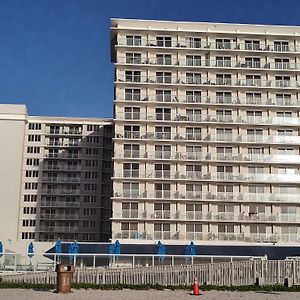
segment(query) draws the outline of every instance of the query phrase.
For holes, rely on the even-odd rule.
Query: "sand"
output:
[[[158,291],[154,290],[146,291],[118,290],[114,291],[88,290],[76,290],[71,294],[56,294],[51,291],[41,291],[17,289],[2,289],[0,292],[0,300],[36,300],[69,299],[76,300],[80,299],[87,300],[130,300],[138,300],[142,299],[149,300],[172,300],[191,299],[196,298],[210,300],[221,300],[228,299],[232,300],[243,299],[257,300],[276,299],[287,300],[300,299],[300,293],[284,292],[223,292],[211,291],[203,292],[201,296],[197,297],[190,295],[188,291],[172,291],[168,290]]]

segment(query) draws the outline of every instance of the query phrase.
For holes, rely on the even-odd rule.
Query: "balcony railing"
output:
[[[135,77],[130,77],[122,75],[119,75],[116,80],[116,82],[125,82],[129,83],[133,82],[135,84],[139,83],[156,84],[166,84],[173,85],[171,84],[182,85],[189,85],[212,86],[228,86],[260,88],[279,88],[277,87],[286,88],[299,88],[300,84],[294,80],[268,80],[251,78],[249,79],[223,78],[219,78],[193,77],[159,76],[144,76],[140,75]]]
[[[74,202],[76,201],[46,201],[42,200],[40,205],[42,206],[40,207],[78,207],[80,206],[80,202],[78,201]]]
[[[300,126],[300,119],[295,117],[279,117],[257,116],[230,115],[194,114],[172,114],[170,113],[160,114],[147,113],[149,114],[139,113],[123,113],[121,112],[116,114],[116,120],[130,120],[137,121],[135,120],[166,122],[182,122],[205,123],[230,123],[245,124],[249,124],[280,125],[285,125],[292,126],[290,125]]]
[[[130,198],[137,199],[135,198],[148,199],[162,198],[165,199],[176,199],[199,200],[215,200],[243,202],[243,201],[258,202],[265,202],[294,203],[300,201],[300,194],[290,193],[291,194],[263,193],[244,193],[222,192],[214,193],[210,192],[206,193],[198,191],[175,192],[167,191],[128,191],[119,191],[115,191],[113,196],[116,198]]]
[[[256,182],[297,183],[300,183],[300,174],[282,174],[260,173],[233,173],[219,172],[215,174],[196,171],[188,171],[184,173],[177,172],[169,175],[167,177],[163,177],[165,180],[171,179],[172,180],[193,180],[214,181],[223,181]],[[113,176],[115,178],[141,178],[145,180],[150,179],[158,179],[163,178],[161,177],[157,177],[156,171],[138,171],[130,172],[125,171],[127,172],[121,173],[116,172]]]
[[[60,233],[69,232],[77,232],[79,231],[79,227],[77,226],[44,226],[39,226],[41,227],[37,228],[37,231],[42,232],[62,232]]]
[[[41,213],[40,215],[40,219],[46,220],[44,219],[51,220],[68,220],[79,219],[79,214],[47,214]]]
[[[176,133],[161,133],[147,132],[129,131],[125,131],[123,134],[119,133],[115,133],[115,138],[128,139],[147,139],[154,140],[159,139],[172,140],[176,140],[176,142],[183,141],[191,141],[195,140],[198,141],[202,141],[206,143],[211,141],[214,142],[222,142],[245,143],[256,143],[279,144],[300,144],[300,136],[296,136],[290,135],[291,136],[271,135],[241,135],[221,134],[215,135],[211,134],[191,133],[182,134]]]
[[[208,153],[194,152],[166,152],[148,151],[146,152],[137,150],[127,151],[122,152],[114,152],[114,158],[124,159],[129,158],[143,159],[154,160],[161,160],[190,161],[188,160],[197,161],[218,161],[241,162],[258,162],[281,163],[300,163],[300,155],[294,155],[290,154],[284,155],[254,154],[243,153],[237,154]]]
[[[152,66],[150,65],[158,66],[158,65],[178,67],[186,67],[217,68],[242,69],[247,69],[252,68],[257,69],[280,70],[298,70],[300,66],[293,62],[281,62],[263,61],[265,60],[257,61],[250,61],[238,60],[240,61],[232,60],[217,60],[193,59],[185,58],[187,59],[164,58],[166,59],[156,58],[149,58],[145,57],[141,58],[129,58],[121,57],[117,59],[117,63],[120,64],[133,65],[131,64]]]
[[[263,105],[293,106],[300,106],[300,101],[294,98],[279,98],[253,97],[237,97],[223,96],[209,97],[197,95],[186,95],[168,94],[164,95],[158,94],[141,94],[135,97],[131,96],[127,98],[120,94],[117,94],[117,101],[121,101],[125,99],[125,101],[147,101],[152,102],[183,103],[190,104],[201,103],[210,104],[247,105]]]
[[[282,44],[266,43],[262,41],[258,43],[232,42],[221,42],[212,40],[207,42],[203,40],[202,41],[198,41],[178,40],[175,38],[165,41],[161,41],[149,39],[143,37],[136,42],[126,40],[126,38],[119,38],[117,41],[117,46],[136,47],[163,47],[182,48],[180,49],[189,48],[203,50],[219,50],[246,51],[254,51],[266,53],[267,52],[300,52],[300,48],[297,44],[296,46],[290,43],[288,44]]]

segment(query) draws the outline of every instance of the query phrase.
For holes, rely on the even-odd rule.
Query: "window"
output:
[[[35,233],[33,232],[22,232],[22,237],[23,241],[25,239],[35,239]]]
[[[170,194],[171,187],[169,183],[156,183],[154,184],[155,190],[155,197],[158,198],[170,198]]]
[[[186,177],[192,179],[201,179],[202,177],[202,167],[201,165],[197,165],[193,164],[194,165],[186,165]]]
[[[262,103],[261,94],[262,93],[246,93],[246,103],[249,104],[260,104]]]
[[[189,159],[198,160],[202,159],[202,148],[201,146],[187,145],[186,148],[186,158]]]
[[[37,190],[38,188],[38,183],[32,182],[26,182],[25,185],[25,189],[27,190],[31,189],[33,190]]]
[[[97,179],[98,177],[98,173],[96,172],[85,172],[85,178],[88,179]],[[75,175],[73,177],[77,178],[77,174],[76,173],[71,175]]]
[[[89,143],[99,143],[100,141],[100,137],[98,136],[87,136],[86,138],[86,142]],[[79,141],[77,140],[74,141],[73,139],[73,145],[75,142],[75,144]],[[70,142],[70,139],[69,140]]]
[[[138,218],[138,202],[123,202],[122,205],[122,218]]]
[[[217,178],[220,180],[232,180],[233,178],[233,166],[223,165],[218,165],[217,168]]]
[[[201,109],[186,109],[186,115],[187,121],[197,122],[201,122]]]
[[[282,52],[286,52],[289,51],[289,42],[287,41],[274,41],[274,51]]]
[[[154,203],[154,212],[153,217],[159,219],[170,219],[171,217],[170,207],[170,203]]]
[[[157,139],[171,139],[171,127],[167,126],[156,126],[155,129],[155,134]]]
[[[247,129],[247,140],[250,141],[248,142],[263,141],[263,130],[261,129]]]
[[[231,74],[216,74],[216,84],[219,85],[231,85],[232,83]]]
[[[156,120],[171,120],[171,109],[169,108],[156,108],[155,110]]]
[[[264,166],[248,166],[248,173],[251,174],[263,174],[265,173],[265,169]]]
[[[190,103],[201,103],[201,91],[186,91],[186,101]]]
[[[29,123],[28,126],[29,130],[41,130],[41,124],[39,123]]]
[[[138,107],[124,107],[125,119],[131,119],[136,120],[140,119],[140,108]]]
[[[233,121],[232,116],[232,111],[230,110],[216,110],[216,117],[218,122],[231,122]]]
[[[32,227],[36,226],[36,220],[26,219],[24,220],[22,220],[22,226],[25,227]]]
[[[40,166],[39,165],[39,159],[33,159],[29,158],[27,159],[26,160],[26,165]]]
[[[222,185],[221,184],[217,185],[217,190],[218,198],[222,200],[225,199],[232,199],[233,197],[233,185],[231,184],[226,184]]]
[[[23,207],[23,214],[36,214],[36,207]]]
[[[219,67],[231,67],[231,57],[229,56],[217,56],[216,59],[216,66]]]
[[[249,193],[252,194],[264,194],[265,190],[267,187],[263,185],[249,185],[248,190]]]
[[[122,222],[121,224],[122,238],[139,238],[138,227],[138,223],[136,222]]]
[[[154,238],[157,239],[169,239],[171,238],[170,227],[170,223],[155,223],[154,226]]]
[[[293,155],[294,153],[294,149],[292,148],[278,148],[277,150],[277,154],[280,155]]]
[[[282,111],[280,112],[276,112],[277,119],[278,118],[291,118],[292,116],[292,112],[286,111]]]
[[[169,36],[157,36],[156,39],[156,43],[158,47],[172,47],[172,38]]]
[[[86,164],[84,165],[91,167],[97,167],[99,163],[98,164],[98,160],[86,160]],[[79,168],[76,162],[68,162],[68,169],[73,170],[78,170]]]
[[[141,90],[139,89],[125,89],[125,100],[128,101],[140,101],[141,99]]]
[[[189,84],[201,84],[201,73],[186,73],[186,83]]]
[[[216,39],[216,49],[231,49],[231,40],[229,39]]]
[[[154,165],[155,171],[155,177],[158,178],[170,178],[170,174],[171,174],[170,169],[170,167],[171,169],[170,164],[156,164]]]
[[[97,201],[97,197],[94,195],[87,195],[89,196],[84,196],[84,202],[87,203],[96,203]]]
[[[186,37],[186,44],[188,48],[201,48],[201,38],[199,37]]]
[[[170,159],[171,157],[171,146],[169,145],[155,145],[155,158],[160,159]]]
[[[216,92],[216,99],[217,103],[231,103],[232,101],[232,93],[230,92]]]
[[[25,177],[38,177],[39,173],[38,171],[28,170],[26,170],[25,175]]]
[[[191,140],[201,140],[201,128],[193,127],[187,127],[186,130],[186,139]]]
[[[97,148],[86,148],[86,154],[89,155],[99,155],[99,149]],[[68,153],[72,156],[73,153],[71,154],[72,153]],[[74,154],[76,155],[75,152]]]
[[[171,65],[172,63],[172,58],[171,54],[156,54],[156,64],[159,65]]]
[[[129,158],[139,158],[140,156],[140,145],[138,144],[124,144],[123,148],[124,150],[124,157]]]
[[[186,238],[189,240],[201,240],[202,238],[202,224],[186,224]],[[187,216],[193,216],[193,212],[187,212]]]
[[[186,65],[189,66],[201,66],[201,56],[199,55],[186,55]]]
[[[259,57],[246,57],[245,60],[245,67],[248,68],[261,68],[261,61]]]
[[[95,228],[96,226],[96,221],[83,221],[83,227],[88,228]]]
[[[27,153],[40,153],[40,147],[33,147],[29,146],[31,147],[27,147]]]
[[[281,130],[277,130],[277,135],[280,136],[285,136],[290,137],[288,136],[293,136],[293,130],[291,129],[279,129]]]
[[[126,45],[131,46],[141,46],[141,38],[142,40],[141,36],[137,35],[126,35]]]
[[[50,134],[58,134],[63,133],[60,131],[61,129],[59,125],[53,125],[51,126],[50,127]]]
[[[256,40],[245,40],[245,50],[262,50],[260,45],[260,41]]]
[[[100,130],[100,126],[98,125],[87,125],[87,131],[99,131]]]
[[[140,136],[140,127],[136,125],[125,125],[124,128],[124,137],[127,138],[139,138]]]
[[[254,123],[255,122],[260,122],[262,121],[262,117],[263,115],[262,111],[258,111],[252,110],[254,111],[246,111],[247,118],[248,122]]]
[[[156,101],[161,102],[171,102],[171,90],[156,90]]]
[[[291,80],[290,76],[275,76],[276,87],[290,87],[291,85]]]
[[[87,216],[94,216],[98,213],[97,212],[96,208],[84,208],[83,210],[83,214]]]
[[[276,101],[278,105],[291,105],[292,103],[292,95],[290,94],[276,94]]]
[[[128,82],[141,82],[141,71],[126,70],[125,73],[125,81]]]
[[[232,154],[232,147],[217,147],[216,149],[217,155],[217,159],[220,160],[231,160],[233,159]]]
[[[198,183],[194,183],[196,184],[186,184],[186,198],[189,199],[201,199],[202,195],[202,185]]]
[[[261,86],[261,75],[246,75],[246,85],[251,86]]]
[[[294,175],[296,174],[296,169],[292,167],[280,166],[278,166],[277,169],[277,173],[279,174]]]
[[[216,128],[217,138],[218,141],[231,141],[232,139],[232,129],[230,128]]]
[[[171,72],[156,72],[156,82],[159,83],[171,83],[172,81]]]
[[[35,142],[40,142],[41,140],[41,135],[28,135],[28,141]]]
[[[137,163],[123,163],[123,176],[126,177],[139,177],[139,164]]]
[[[29,194],[23,196],[25,197],[23,198],[24,202],[37,202],[37,195],[27,195]]]
[[[123,197],[136,198],[138,197],[140,193],[139,190],[139,183],[131,182],[123,182]]]
[[[288,58],[275,58],[275,69],[290,69],[290,63]]]
[[[223,235],[230,234],[234,234],[234,225],[218,225],[218,232],[220,237],[222,238]]]
[[[141,62],[141,53],[126,53],[126,63],[131,64],[140,64]]]

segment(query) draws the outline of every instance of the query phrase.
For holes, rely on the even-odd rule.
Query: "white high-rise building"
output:
[[[114,137],[114,156],[112,238],[127,242],[148,242],[160,240],[171,243],[184,243],[193,240],[199,243],[226,241],[232,243],[291,243],[300,242],[300,117],[300,27],[157,21],[111,19],[112,60],[115,64]]]
[[[0,217],[1,223],[0,238],[6,246],[12,241],[32,240],[44,242],[53,241],[59,238],[64,241],[72,241],[76,240],[93,242],[108,241],[111,235],[110,219],[111,215],[111,183],[112,121],[107,119],[28,116],[25,105],[0,105],[0,134],[1,138],[0,149],[0,188],[1,194],[0,198],[1,206]]]

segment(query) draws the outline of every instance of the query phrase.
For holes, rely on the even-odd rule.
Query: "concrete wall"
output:
[[[1,207],[0,212],[0,240],[5,244],[6,244],[17,239],[20,193],[21,175],[22,165],[24,136],[25,124],[27,116],[26,107],[23,105],[0,105],[0,203]]]

